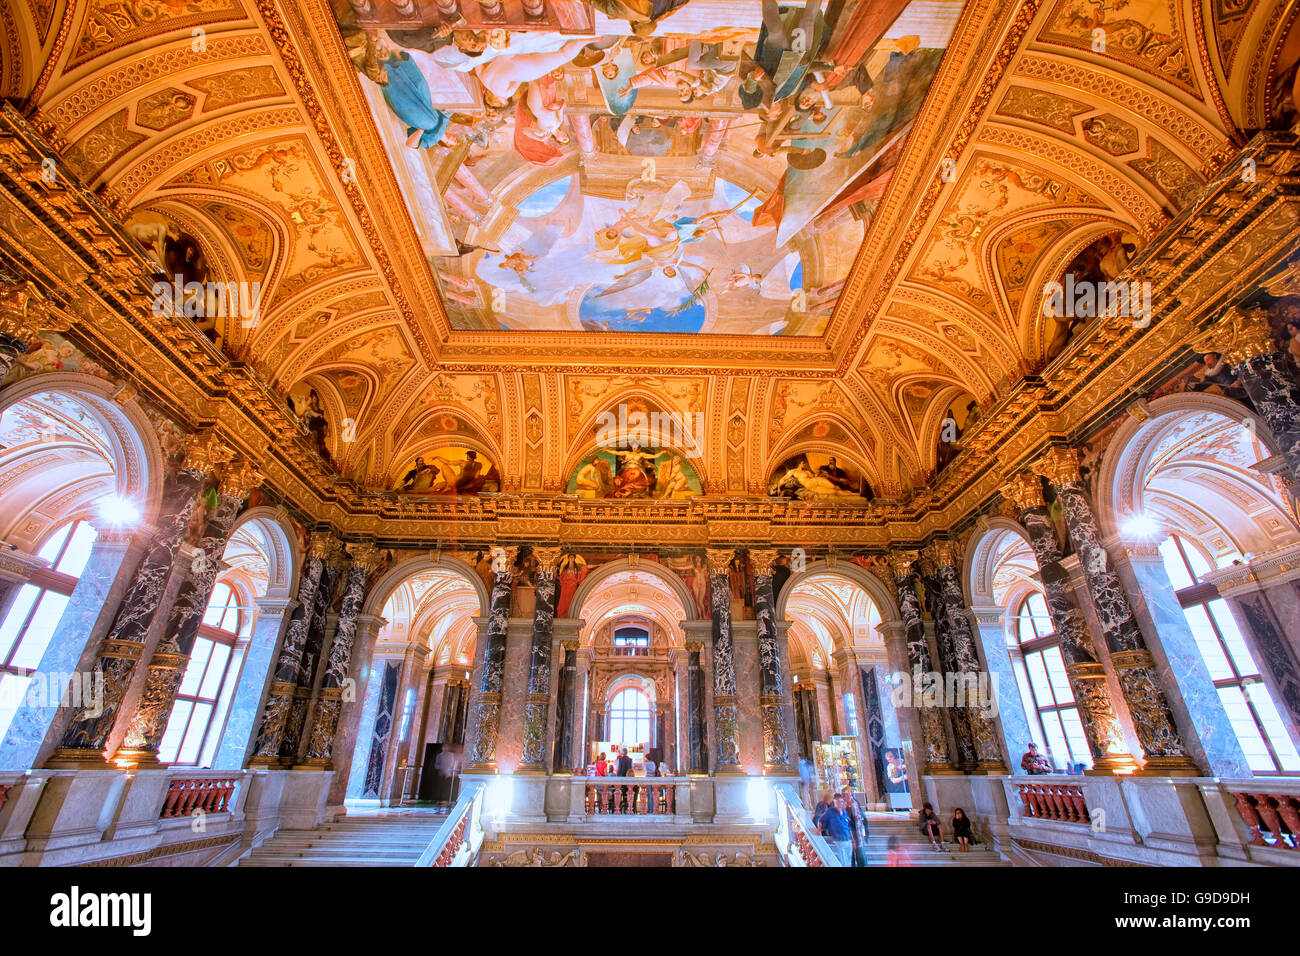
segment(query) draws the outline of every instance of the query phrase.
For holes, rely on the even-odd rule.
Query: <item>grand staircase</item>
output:
[[[897,837],[904,854],[904,866],[936,866],[1007,867],[1012,865],[990,848],[988,843],[972,844],[970,852],[960,852],[956,845],[950,841],[950,834],[946,826],[944,832],[945,842],[943,851],[935,851],[916,823],[907,819],[905,814],[867,813],[869,866],[886,866],[890,837]]]
[[[445,820],[446,814],[427,812],[349,816],[315,830],[281,830],[263,844],[240,859],[238,866],[278,867],[283,866],[312,867],[413,866]]]

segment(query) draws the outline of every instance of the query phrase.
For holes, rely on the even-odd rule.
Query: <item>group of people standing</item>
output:
[[[824,791],[813,812],[813,822],[843,866],[867,867],[866,849],[869,830],[864,811],[854,796],[850,787],[845,786],[840,793],[832,795],[831,791]]]

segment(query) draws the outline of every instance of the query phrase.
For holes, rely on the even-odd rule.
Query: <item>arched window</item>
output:
[[[1266,685],[1227,604],[1220,596],[1215,585],[1201,580],[1204,574],[1215,569],[1213,562],[1193,543],[1180,535],[1172,535],[1160,544],[1159,550],[1191,631],[1211,676],[1231,724],[1252,771],[1267,773],[1300,773],[1300,759]]]
[[[644,744],[651,744],[651,712],[649,698],[644,692],[635,688],[628,687],[618,691],[612,699],[609,711],[609,738],[612,743],[625,745]]]
[[[1012,664],[1023,701],[1030,707],[1030,731],[1040,748],[1050,752],[1057,766],[1066,761],[1092,766],[1092,759],[1074,696],[1068,680],[1060,647],[1041,592],[1033,591],[1021,600],[1015,615],[1015,629],[1018,645],[1012,652]]]
[[[213,759],[242,661],[243,649],[236,649],[237,640],[251,633],[252,616],[247,608],[241,607],[238,594],[227,582],[219,581],[215,586],[202,622],[159,749],[159,760],[165,763],[208,766]]]
[[[650,642],[649,632],[644,628],[636,626],[618,627],[614,632],[612,643],[614,654],[633,656],[644,656],[649,654]]]
[[[40,662],[90,555],[98,533],[86,519],[75,519],[60,526],[48,537],[37,554],[48,562],[47,567],[34,569],[28,581],[18,591],[0,626],[0,739],[4,735],[16,712],[16,707],[25,697],[30,679]],[[47,695],[56,691],[52,688],[45,688]]]

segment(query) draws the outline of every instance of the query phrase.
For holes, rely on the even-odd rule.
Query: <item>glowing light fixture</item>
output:
[[[1126,536],[1134,539],[1145,540],[1155,538],[1159,532],[1159,526],[1155,520],[1145,513],[1138,513],[1131,516],[1123,523],[1122,530]]]
[[[108,523],[116,527],[128,527],[137,523],[141,517],[140,511],[137,505],[129,499],[119,495],[111,495],[101,499],[98,505],[99,514]]]

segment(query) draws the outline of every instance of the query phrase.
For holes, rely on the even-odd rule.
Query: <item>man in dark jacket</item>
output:
[[[626,777],[631,774],[632,766],[632,762],[627,752],[626,748],[621,748],[619,757],[616,762],[616,775],[620,777]],[[629,812],[628,795],[628,786],[622,786],[622,805],[621,810],[625,813]]]

